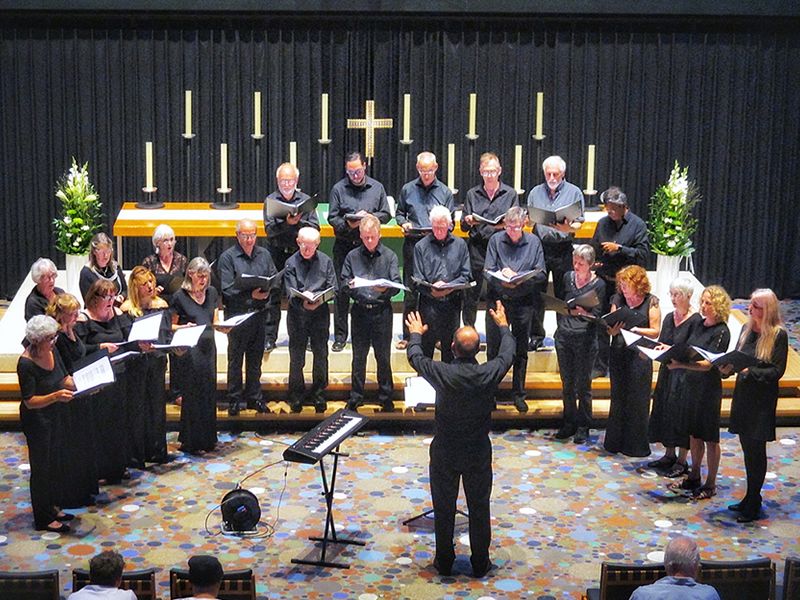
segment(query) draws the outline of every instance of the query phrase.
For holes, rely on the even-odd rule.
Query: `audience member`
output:
[[[630,600],[720,600],[719,593],[711,586],[696,582],[700,560],[699,553],[696,543],[690,538],[681,536],[671,540],[666,547],[664,558],[664,564],[667,575],[652,584],[639,587],[632,594]]]
[[[89,563],[89,571],[90,583],[78,591],[71,593],[67,600],[137,600],[134,591],[120,589],[124,567],[124,559],[117,551],[107,550],[94,556]]]

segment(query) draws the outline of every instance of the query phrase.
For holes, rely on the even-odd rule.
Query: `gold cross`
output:
[[[375,129],[380,128],[393,128],[393,119],[387,118],[375,119],[375,104],[374,100],[366,100],[366,114],[364,119],[347,119],[347,129],[364,129],[366,137],[365,150],[365,155],[368,159],[374,157],[374,141]]]

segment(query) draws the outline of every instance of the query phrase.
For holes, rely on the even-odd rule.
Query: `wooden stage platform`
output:
[[[300,414],[292,414],[285,400],[288,383],[288,353],[284,314],[281,323],[277,349],[263,357],[262,385],[272,413],[259,414],[251,410],[243,410],[237,417],[229,418],[225,410],[226,364],[227,337],[217,332],[217,385],[219,392],[219,420],[221,428],[233,427],[246,428],[298,425],[309,427],[325,417],[307,406]],[[526,383],[529,411],[520,415],[511,403],[504,403],[502,392],[511,390],[511,374],[507,375],[501,386],[498,408],[493,415],[499,426],[540,426],[549,422],[554,426],[561,415],[561,385],[555,351],[551,348],[530,353]],[[28,276],[0,322],[0,428],[15,429],[19,426],[19,389],[16,374],[16,362],[22,348],[20,343],[24,335],[23,311],[25,298],[33,284]],[[367,404],[359,410],[370,415],[372,423],[414,427],[433,420],[433,410],[420,411],[404,408],[403,393],[406,378],[416,375],[408,363],[404,352],[392,349],[392,360],[395,394],[395,411],[391,413],[380,412],[378,405]],[[800,354],[790,349],[787,371],[780,383],[781,396],[778,407],[779,417],[784,424],[800,424]],[[349,343],[343,352],[329,354],[328,415],[342,407],[349,394],[351,350]],[[610,385],[608,378],[594,379],[592,386],[594,397],[593,410],[595,419],[600,426],[607,416]],[[723,381],[723,419],[727,418],[735,377]],[[733,341],[737,336],[745,316],[735,310],[729,322]],[[374,361],[370,353],[367,368],[367,390],[376,388]],[[179,420],[179,407],[169,404],[167,408],[168,421],[174,427]],[[395,340],[400,338],[401,307],[398,303],[395,312]],[[546,330],[551,336],[555,328],[554,313],[547,312],[545,323]],[[307,353],[306,373],[310,381],[311,354]],[[483,334],[483,314],[478,319],[478,331]],[[59,273],[58,283],[63,280],[63,273]],[[483,360],[485,356],[482,352],[478,360]]]

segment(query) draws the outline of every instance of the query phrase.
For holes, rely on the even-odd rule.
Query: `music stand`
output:
[[[319,460],[321,476],[326,506],[326,515],[324,533],[323,537],[309,536],[309,540],[321,542],[321,549],[320,560],[300,559],[294,558],[290,560],[294,564],[300,564],[336,568],[349,568],[349,563],[335,562],[326,560],[327,547],[328,543],[365,546],[365,541],[342,538],[337,535],[332,512],[334,490],[339,456],[349,456],[339,452],[338,444],[332,453],[334,457],[329,487],[323,459]]]
[[[435,512],[433,508],[426,510],[423,512],[407,519],[402,522],[402,525],[407,526],[411,523],[423,518],[426,518],[430,515],[434,515],[432,519],[435,519]],[[460,509],[456,508],[455,515],[461,515],[469,520],[469,515],[465,512]]]

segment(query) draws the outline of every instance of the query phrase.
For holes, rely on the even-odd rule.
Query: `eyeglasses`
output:
[[[246,233],[241,232],[237,233],[238,238],[239,237],[246,240],[252,239],[256,239],[257,237],[257,233]]]
[[[521,231],[525,228],[521,225],[505,225],[505,229],[508,231]]]
[[[346,170],[347,175],[352,176],[357,176],[362,175],[365,173],[366,169],[362,167],[363,168],[354,169],[350,169]]]
[[[296,183],[298,179],[294,178],[292,179],[279,179],[278,182],[281,185],[292,185]]]
[[[110,301],[112,301],[116,299],[116,295],[112,294],[108,295],[106,295],[102,296],[102,299],[107,302]]]
[[[497,170],[484,170],[479,172],[482,177],[493,177],[499,175],[499,171]]]
[[[437,171],[439,169],[435,169],[419,170],[418,168],[418,173],[421,175],[427,175],[425,176],[434,175]]]

